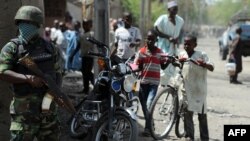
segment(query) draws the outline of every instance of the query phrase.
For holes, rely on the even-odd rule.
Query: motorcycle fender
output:
[[[137,118],[136,114],[129,109],[127,108],[120,108],[116,109],[119,111],[123,111],[128,113],[133,120],[137,120]]]

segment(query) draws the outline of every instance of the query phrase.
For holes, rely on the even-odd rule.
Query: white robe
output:
[[[175,18],[176,24],[175,26],[172,22],[170,22],[167,14],[164,14],[159,17],[154,24],[154,26],[158,28],[159,31],[163,33],[171,36],[175,38],[179,37],[179,36],[184,24],[184,20],[179,16],[177,14]],[[168,39],[164,38],[158,37],[158,42],[157,40],[156,46],[160,48],[163,52],[168,54],[169,55],[178,55],[178,46],[174,47],[175,46],[171,43],[170,43]],[[165,70],[161,70],[161,84],[166,85],[170,82],[171,84],[171,81],[176,73],[175,72],[175,68],[170,64]]]
[[[176,25],[169,21],[169,18],[167,14],[164,14],[159,17],[154,24],[154,26],[158,28],[159,31],[163,33],[173,37],[175,38],[179,37],[179,36],[184,24],[184,21],[180,16],[176,15],[175,19]],[[178,55],[175,53],[179,53],[177,51],[177,47],[174,47],[172,43],[170,43],[168,39],[159,37],[157,42],[156,45],[157,47],[161,48],[162,51],[166,53],[169,53],[169,55]]]
[[[191,111],[200,113],[204,112],[205,114],[207,111],[207,104],[206,100],[207,94],[207,69],[203,67],[197,65],[191,62],[186,62],[184,65],[182,74],[183,72],[185,87],[184,86],[185,89],[187,98],[188,106],[188,110]],[[193,55],[192,54],[191,59],[196,60],[201,59],[208,64],[214,65],[213,64],[210,60],[205,52],[197,51],[195,51]],[[184,51],[182,52],[181,52],[179,56],[182,57],[188,58],[188,56],[186,52]],[[202,111],[203,109],[202,109],[204,104],[204,111]]]

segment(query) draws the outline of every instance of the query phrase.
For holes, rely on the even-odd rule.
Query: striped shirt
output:
[[[158,85],[160,81],[160,74],[161,64],[163,61],[161,57],[162,52],[161,49],[160,49],[156,47],[155,48],[154,52],[150,52],[147,48],[146,46],[142,48],[141,48],[138,53],[135,60],[136,60],[136,63],[140,65],[143,65],[143,69],[141,73],[141,84],[153,84]]]

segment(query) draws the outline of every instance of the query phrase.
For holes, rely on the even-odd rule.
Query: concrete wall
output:
[[[63,4],[61,4],[62,8],[64,11],[63,15],[60,17],[46,17],[45,26],[49,26],[49,27],[53,26],[53,21],[56,19],[60,21],[64,21],[64,15],[66,11],[69,11],[72,16],[74,21],[78,20],[79,21],[81,22],[82,20],[82,8],[81,3],[77,2],[79,3],[74,2],[77,0],[73,1],[75,0],[66,0],[65,5]]]
[[[110,1],[110,18],[115,18],[116,19],[121,18],[123,13],[123,9],[121,3],[121,1],[119,0],[112,0],[114,1]]]
[[[78,20],[79,21],[81,22],[82,20],[82,8],[80,4],[78,4],[76,5],[70,2],[67,2],[66,8],[68,12],[69,11],[72,16],[74,21]]]

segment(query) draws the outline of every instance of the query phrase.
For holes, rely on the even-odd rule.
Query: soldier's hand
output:
[[[40,77],[39,77],[32,75],[25,75],[27,79],[27,82],[31,85],[33,86],[31,87],[35,87],[38,88],[43,86],[44,84],[43,78],[42,80]]]

